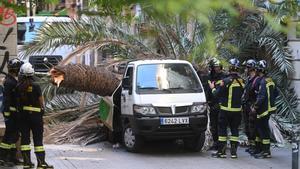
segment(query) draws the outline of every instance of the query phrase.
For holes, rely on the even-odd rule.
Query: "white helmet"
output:
[[[20,75],[27,76],[33,76],[35,72],[34,71],[33,66],[28,62],[26,63],[25,63],[21,66],[20,70],[19,74],[20,72]]]

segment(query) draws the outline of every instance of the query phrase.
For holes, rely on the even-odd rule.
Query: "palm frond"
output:
[[[257,38],[259,46],[261,47],[265,47],[266,51],[271,57],[274,62],[275,65],[279,68],[281,72],[283,72],[288,75],[289,74],[293,72],[293,66],[291,62],[292,58],[292,56],[289,52],[288,48],[284,46],[284,42],[282,34],[280,32],[276,32],[273,30],[268,26],[266,26],[258,36]]]
[[[74,92],[72,93],[55,95],[52,99],[46,101],[46,111],[49,112],[54,112],[58,110],[63,110],[73,108],[75,108],[79,106],[81,101],[82,95],[85,93],[79,92]],[[86,105],[92,105],[99,102],[99,101],[101,97],[97,95],[93,94],[88,94],[88,96],[86,100]]]
[[[276,106],[278,107],[277,114],[279,116],[283,118],[291,120],[292,122],[296,122],[299,121],[299,112],[297,111],[297,107],[299,103],[297,99],[297,95],[294,90],[295,89],[289,89],[277,88],[278,92],[279,90],[279,95],[276,102]]]
[[[285,35],[275,30],[269,25],[266,22],[262,15],[253,13],[249,13],[245,13],[244,17],[240,19],[240,23],[232,27],[226,32],[226,36],[222,36],[225,33],[221,31],[221,35],[222,44],[218,50],[219,53],[222,57],[229,58],[236,56],[241,60],[245,60],[250,58],[254,58],[258,60],[263,59],[267,60],[271,66],[270,75],[274,80],[277,86],[278,96],[276,100],[277,111],[273,117],[280,127],[281,131],[287,135],[294,135],[291,126],[286,124],[292,124],[293,127],[299,126],[300,118],[297,108],[299,103],[295,91],[291,87],[291,83],[286,79],[293,72],[292,59],[291,53],[288,47],[286,47]],[[237,56],[227,45],[228,43],[235,46],[240,50]]]
[[[43,25],[37,32],[37,35],[33,42],[29,44],[24,46],[23,50],[23,54],[25,57],[31,55],[35,53],[43,53],[53,51],[58,48],[67,45],[72,47],[77,46],[86,46],[90,47],[94,49],[101,48],[104,44],[107,45],[113,44],[114,45],[124,45],[129,48],[131,48],[136,52],[132,54],[147,52],[149,53],[156,54],[153,50],[147,47],[137,36],[133,36],[128,30],[128,26],[119,24],[107,24],[105,19],[99,16],[97,17],[88,17],[84,19],[80,20],[72,20],[72,22],[64,23],[58,23],[53,25],[47,24]]]

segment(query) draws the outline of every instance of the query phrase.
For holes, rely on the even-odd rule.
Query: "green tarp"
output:
[[[106,126],[110,129],[113,130],[112,125],[113,127],[113,105],[112,98],[110,97],[104,97],[102,98],[101,99],[99,105],[99,112],[98,116],[100,119],[104,124]]]

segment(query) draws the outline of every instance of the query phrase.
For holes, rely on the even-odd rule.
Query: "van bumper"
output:
[[[207,127],[207,113],[203,113],[205,114],[194,115],[178,116],[171,116],[174,117],[189,117],[189,124],[164,125],[160,125],[160,118],[163,116],[159,117],[138,117],[134,116],[129,120],[131,124],[134,133],[138,135],[142,136],[148,139],[172,139],[183,138],[194,137],[200,135],[201,133],[206,131]]]

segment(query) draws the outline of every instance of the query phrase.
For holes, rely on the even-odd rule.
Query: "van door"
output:
[[[124,77],[122,83],[121,101],[121,114],[126,115],[133,115],[133,98],[132,94],[133,90],[133,66],[128,66]]]

